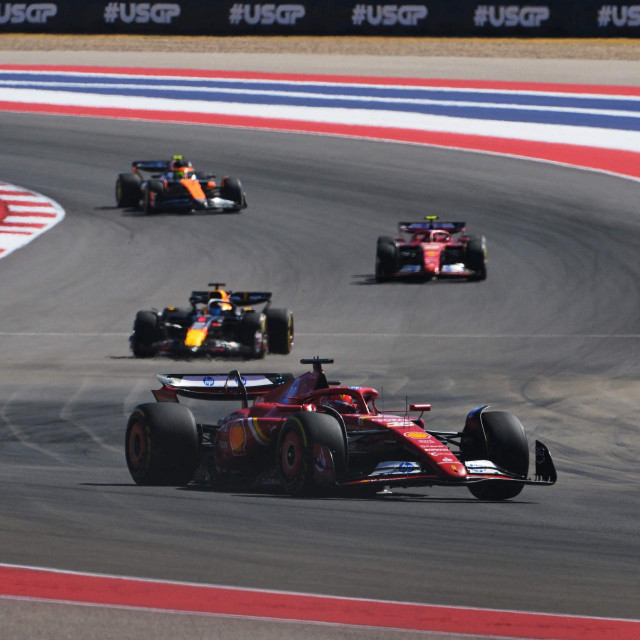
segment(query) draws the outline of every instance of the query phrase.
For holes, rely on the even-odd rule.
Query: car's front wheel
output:
[[[375,273],[376,280],[379,282],[384,282],[389,280],[397,270],[398,266],[398,248],[394,241],[388,237],[380,237],[377,242],[376,252]]]
[[[142,194],[141,189],[141,178],[137,175],[130,172],[125,174],[119,174],[115,186],[115,193],[116,203],[118,207],[133,207],[137,206],[141,199]]]
[[[462,452],[465,459],[486,458],[495,464],[499,468],[522,477],[527,477],[529,462],[529,452],[526,434],[522,425],[518,419],[510,413],[502,411],[483,411],[480,418],[484,434],[485,442],[479,442],[480,433],[467,434],[463,432],[462,445]],[[500,501],[516,497],[522,490],[525,485],[516,481],[494,480],[488,480],[467,485],[470,491],[477,499]]]
[[[234,177],[224,177],[221,187],[221,198],[228,200],[233,201],[236,205],[233,211],[239,211],[247,207],[246,197],[239,179]]]
[[[293,314],[287,309],[268,309],[266,313],[267,329],[269,348],[270,353],[283,354],[289,354],[294,343],[294,323]]]

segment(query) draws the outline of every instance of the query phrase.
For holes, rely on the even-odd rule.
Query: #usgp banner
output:
[[[51,2],[0,2],[0,32],[102,34],[201,35],[351,35],[503,37],[640,37],[640,5],[599,0],[532,0],[531,4],[486,3],[475,0],[430,0],[400,4],[346,0],[304,0],[296,2],[236,2],[229,0],[180,0],[173,2],[134,2],[111,0],[59,0]]]

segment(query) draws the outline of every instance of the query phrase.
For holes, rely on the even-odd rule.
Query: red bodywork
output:
[[[473,237],[465,235],[465,222],[444,222],[433,219],[426,222],[400,222],[398,226],[399,231],[408,234],[409,238],[403,237],[393,238],[379,237],[376,253],[376,279],[381,282],[394,278],[416,276],[430,280],[434,278],[463,278],[473,280],[482,280],[486,278],[486,241],[484,237]]]
[[[432,408],[427,404],[411,404],[405,410],[380,412],[376,406],[377,391],[369,387],[348,387],[328,381],[317,360],[308,360],[314,363],[314,370],[295,378],[290,374],[241,374],[236,371],[226,374],[166,375],[158,376],[164,386],[153,392],[157,402],[178,402],[178,395],[196,399],[242,401],[242,408],[235,409],[214,425],[200,424],[202,463],[214,478],[247,477],[267,485],[278,485],[288,470],[283,451],[287,451],[298,461],[304,457],[299,449],[307,445],[302,415],[315,412],[327,414],[340,425],[342,453],[336,459],[344,459],[344,468],[334,467],[334,450],[313,440],[313,481],[315,485],[366,486],[462,485],[487,480],[521,480],[522,484],[541,483],[499,469],[490,461],[476,455],[472,461],[461,458],[462,446],[459,440],[482,424],[479,415],[486,407],[478,407],[469,414],[464,432],[427,430],[421,415]],[[285,426],[297,421],[302,430],[296,435]],[[450,445],[460,446],[460,452],[454,452]]]

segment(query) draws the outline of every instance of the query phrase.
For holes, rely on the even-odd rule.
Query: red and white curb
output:
[[[0,182],[0,259],[7,256],[15,250],[27,244],[60,222],[65,217],[65,211],[58,203],[41,194],[16,185]]]
[[[460,607],[318,595],[179,582],[173,582],[85,573],[6,564],[0,564],[0,598],[196,614],[361,627],[425,631],[475,636],[488,636],[498,639],[559,640],[620,640],[640,637],[640,620],[591,617]]]

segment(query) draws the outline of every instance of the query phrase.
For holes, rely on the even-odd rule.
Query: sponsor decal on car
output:
[[[253,417],[248,419],[247,424],[252,433],[259,444],[266,445],[270,444],[272,440],[272,433],[265,431],[261,426],[258,418]]]
[[[229,430],[229,440],[233,454],[240,454],[244,453],[246,441],[245,431],[242,422],[237,422],[231,426]]]
[[[430,436],[426,432],[422,431],[418,432],[406,432],[403,436],[413,439],[428,439]]]

